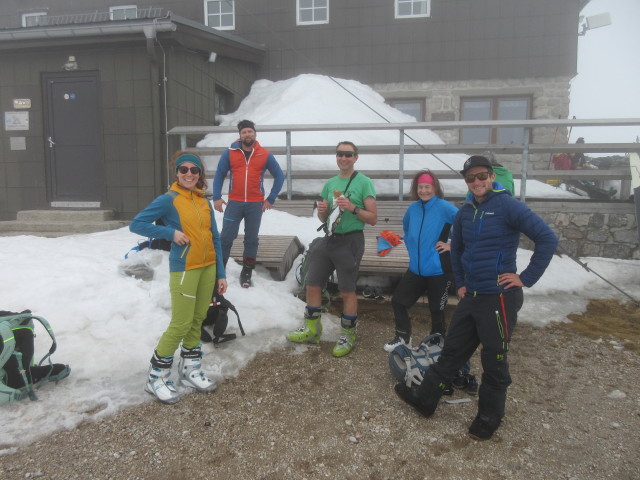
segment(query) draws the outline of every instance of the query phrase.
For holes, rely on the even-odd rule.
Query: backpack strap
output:
[[[13,353],[15,349],[15,338],[12,330],[9,325],[8,321],[2,320],[0,323],[0,340],[3,344],[3,348],[0,352],[0,368],[3,368],[9,358]]]
[[[333,232],[330,232],[329,227],[327,223],[328,218],[329,220],[330,214],[320,227],[318,227],[317,231],[319,231],[323,230],[326,236],[330,235]],[[354,170],[354,172],[352,173],[343,193],[344,196],[347,192],[349,187],[352,181],[357,175],[359,172]],[[342,217],[342,212],[341,212],[338,218]],[[314,204],[314,209],[315,207],[315,202]],[[333,209],[332,212],[334,211]]]

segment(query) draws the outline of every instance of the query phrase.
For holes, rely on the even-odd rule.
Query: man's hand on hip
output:
[[[262,208],[263,213],[265,211],[273,208],[271,203],[267,200],[264,200]]]
[[[215,200],[213,201],[214,209],[217,211],[222,213],[223,211],[223,205],[226,205],[227,201],[226,203],[223,199],[218,199],[220,200]]]

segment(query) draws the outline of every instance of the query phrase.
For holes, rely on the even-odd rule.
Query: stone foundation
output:
[[[635,209],[633,203],[607,203],[597,204],[593,203],[545,202],[533,202],[528,205],[545,220],[559,237],[559,253],[567,253],[576,257],[599,257],[640,260],[640,243]],[[527,238],[523,236],[520,244],[522,248],[532,249],[532,242]]]

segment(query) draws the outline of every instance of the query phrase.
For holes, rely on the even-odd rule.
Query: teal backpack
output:
[[[0,404],[18,401],[28,396],[32,400],[38,400],[34,390],[39,388],[49,381],[57,382],[70,374],[69,365],[53,364],[50,357],[55,351],[57,346],[54,334],[49,324],[44,318],[33,315],[27,310],[20,313],[5,311],[0,311]],[[48,353],[43,357],[37,365],[32,365],[34,350],[34,320],[39,321],[51,337],[52,343]],[[43,365],[44,361],[48,359],[48,365]]]

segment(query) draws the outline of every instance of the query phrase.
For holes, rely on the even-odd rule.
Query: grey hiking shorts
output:
[[[356,292],[356,283],[360,264],[364,251],[364,235],[362,231],[354,231],[344,234],[335,234],[323,238],[309,254],[309,268],[306,283],[310,286],[324,286],[335,269],[338,279],[338,287],[340,292]]]

